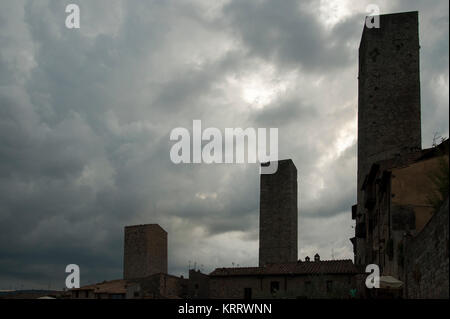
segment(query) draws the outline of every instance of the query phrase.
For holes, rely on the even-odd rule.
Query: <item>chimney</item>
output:
[[[317,262],[321,261],[320,260],[320,257],[318,253],[314,256],[314,261]]]
[[[309,262],[310,260],[309,256],[306,256],[305,258],[305,262]]]

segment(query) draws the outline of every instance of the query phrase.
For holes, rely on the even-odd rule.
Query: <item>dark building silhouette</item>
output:
[[[364,181],[362,189],[365,212],[363,217],[367,222],[364,232],[356,233],[364,242],[364,250],[365,264],[375,264],[379,266],[381,278],[389,276],[401,282],[397,291],[378,289],[369,292],[375,297],[401,296],[405,298],[448,298],[449,293],[448,284],[449,264],[448,253],[448,162],[449,142],[445,141],[437,146],[374,163]],[[447,194],[442,187],[445,183],[445,176],[447,176]],[[358,250],[357,259],[363,259]]]
[[[448,250],[448,140],[427,149],[421,149],[420,92],[418,17],[417,12],[380,15],[380,28],[364,28],[359,51],[358,147],[357,204],[352,207],[352,218],[356,220],[355,235],[352,239],[356,265],[376,264],[380,271],[380,289],[365,290],[363,296],[380,298],[392,297],[415,298],[448,298],[448,271],[449,267]]]
[[[365,210],[361,190],[365,178],[374,162],[413,152],[421,149],[421,132],[419,52],[418,12],[407,12],[394,14],[380,15],[380,28],[364,28],[359,50],[358,129],[358,139],[357,206],[353,208],[356,221],[357,234],[355,242],[356,257],[354,261],[358,264],[365,263],[365,242],[361,237],[368,222],[364,217]]]
[[[157,224],[147,224],[145,225],[125,226],[124,245],[124,279],[130,279],[143,278],[158,273],[167,273],[168,262],[167,251],[167,232]]]
[[[268,264],[263,267],[251,267],[217,268],[209,275],[209,297],[213,299],[242,299],[297,298],[301,299],[310,298],[319,298],[323,299],[334,298],[345,299],[350,298],[350,290],[356,286],[356,277],[358,270],[351,260],[321,260],[318,254],[314,261],[302,261],[272,264]]]
[[[278,169],[276,173],[272,174],[262,174],[260,181],[260,225],[259,258],[259,266],[263,266],[270,263],[276,263],[297,262],[297,222],[298,218],[297,197],[297,170],[292,160],[291,159],[278,161]]]

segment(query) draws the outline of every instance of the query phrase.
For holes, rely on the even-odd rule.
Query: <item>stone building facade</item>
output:
[[[414,267],[422,268],[422,272],[426,271],[428,276],[435,274],[446,274],[446,283],[448,284],[448,258],[448,209],[447,216],[446,231],[440,228],[436,230],[431,220],[439,219],[445,222],[445,218],[436,217],[436,208],[432,201],[433,198],[442,198],[439,188],[434,177],[448,173],[448,141],[435,147],[395,158],[374,163],[362,186],[365,212],[363,227],[359,228],[355,235],[359,239],[365,243],[364,264],[378,264],[382,276],[391,276],[403,282],[403,292],[395,294],[404,297],[413,297],[406,290],[409,284]],[[435,256],[435,260],[441,258],[441,262],[430,263],[428,266],[424,265],[430,256]],[[439,244],[432,244],[436,239]],[[436,288],[435,292],[443,289]],[[420,297],[420,292],[415,295]],[[445,255],[447,259],[445,267]]]
[[[158,273],[147,277],[138,279],[128,280],[126,286],[126,299],[170,299],[187,298],[187,292],[188,280],[181,277],[171,275],[164,273]]]
[[[352,297],[351,292],[356,286],[355,275],[359,272],[351,260],[337,260],[321,261],[317,259],[313,261],[300,261],[292,263],[268,264],[262,267],[232,268],[218,268],[210,274],[210,298],[250,299],[287,298],[291,299],[300,298],[322,298],[347,299]]]
[[[209,298],[210,292],[210,277],[206,274],[201,273],[199,270],[191,269],[189,271],[189,277],[187,283],[187,296],[192,299],[205,299]]]
[[[259,255],[259,266],[263,266],[268,263],[276,263],[297,262],[297,244],[298,240],[297,227],[298,213],[297,198],[298,194],[297,187],[297,170],[292,160],[288,159],[278,161],[278,169],[276,173],[272,174],[261,174],[260,181],[260,212]]]
[[[406,241],[404,257],[405,258],[404,295],[405,298],[418,298],[449,299],[449,199],[447,199],[440,210],[433,215],[420,233]]]

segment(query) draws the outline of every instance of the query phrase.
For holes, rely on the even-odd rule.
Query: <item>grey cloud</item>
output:
[[[337,25],[335,30],[327,31],[320,23],[317,17],[304,8],[312,5],[311,1],[298,1],[291,0],[282,2],[266,1],[233,1],[225,7],[225,14],[236,33],[242,38],[243,44],[248,47],[250,55],[258,55],[287,68],[301,68],[308,72],[329,69],[339,69],[353,62],[351,58],[354,54],[347,45],[350,38],[358,34],[359,28],[354,27],[361,24],[359,19],[358,24],[356,17],[343,21]]]

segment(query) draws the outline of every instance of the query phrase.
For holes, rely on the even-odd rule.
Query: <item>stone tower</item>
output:
[[[167,232],[157,224],[147,224],[143,225],[129,226],[125,227],[124,250],[124,279],[129,279],[142,278],[157,273],[167,273],[168,262],[167,261]]]
[[[364,27],[359,49],[358,128],[357,214],[356,227],[366,227],[361,189],[365,178],[372,164],[377,161],[391,158],[421,149],[421,129],[419,53],[418,12],[407,12],[403,13],[380,15],[379,28],[370,28]],[[356,253],[362,260],[355,259],[355,263],[364,263],[363,241],[357,237]]]
[[[259,266],[261,267],[269,263],[297,262],[297,221],[298,217],[297,200],[297,170],[292,160],[279,160],[277,173],[271,174],[261,174],[260,187],[260,217]]]

